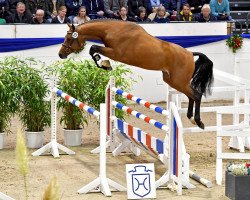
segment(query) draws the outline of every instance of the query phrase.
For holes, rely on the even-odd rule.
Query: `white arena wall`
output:
[[[214,63],[215,68],[249,79],[250,75],[250,60],[245,60],[250,58],[250,40],[245,38],[242,50],[241,48],[235,55],[226,45],[225,40],[218,42],[187,48],[192,51],[197,51],[206,54]],[[149,33],[154,36],[186,36],[209,35],[227,35],[227,23],[223,22],[221,23],[180,23],[158,24],[141,24],[142,27]],[[138,79],[138,83],[133,85],[133,89],[131,92],[135,95],[153,102],[166,101],[166,93],[167,85],[162,81],[161,72],[153,71],[149,71],[134,67],[131,67],[132,71],[136,74],[140,75],[143,79],[142,81]],[[68,28],[66,24],[61,25],[0,25],[0,38],[43,38],[64,37]],[[0,58],[7,56],[33,57],[46,62],[48,64],[56,60],[59,60],[58,53],[61,45],[54,45],[46,47],[27,50],[3,53],[0,53]],[[84,51],[77,55],[72,53],[71,57],[76,57],[80,56],[83,58],[90,58],[88,51],[92,43],[88,42]],[[225,99],[231,99],[233,96],[228,96],[222,93],[218,94],[214,94],[206,100],[211,100],[220,98]],[[225,85],[218,81],[215,81],[215,85]],[[237,60],[237,67],[235,64]]]

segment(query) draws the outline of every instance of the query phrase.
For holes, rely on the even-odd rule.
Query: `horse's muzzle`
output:
[[[60,53],[59,52],[59,57],[62,59],[66,59],[67,57],[67,55],[63,55]]]

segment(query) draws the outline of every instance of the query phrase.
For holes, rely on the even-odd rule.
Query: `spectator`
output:
[[[66,0],[65,3],[68,11],[67,15],[71,22],[73,22],[73,18],[77,15],[80,7],[83,6],[84,6],[84,4],[82,0]]]
[[[138,8],[138,16],[135,17],[136,21],[139,22],[151,22],[151,21],[147,16],[146,9],[145,8],[141,6],[141,7]]]
[[[7,1],[6,12],[7,10],[9,17],[12,13],[13,15],[16,11],[17,3],[22,2],[22,0],[7,0]]]
[[[119,11],[121,8],[122,7],[127,7],[127,1],[125,0],[104,0],[104,9],[105,15],[109,18],[115,18],[119,17]]]
[[[7,15],[7,11],[6,13],[7,9],[6,11],[7,7],[7,0],[0,0],[0,18],[5,19]],[[6,23],[6,22],[4,19],[5,23]]]
[[[26,11],[33,15],[34,17],[38,8],[37,3],[38,5],[38,1],[36,0],[24,0],[26,1],[22,1],[24,2],[26,7]]]
[[[36,24],[42,24],[47,23],[46,19],[45,18],[45,14],[44,10],[40,9],[38,9],[35,14],[34,18],[33,19],[33,23]]]
[[[61,6],[58,11],[58,15],[57,16],[53,18],[51,23],[63,24],[64,23],[70,23],[70,19],[66,17],[67,10],[66,6]]]
[[[139,16],[139,7],[143,7],[146,8],[147,6],[146,0],[128,0],[127,4],[128,6],[128,15],[134,18],[137,16]]]
[[[190,9],[190,5],[188,4],[184,4],[181,13],[180,11],[180,15],[178,20],[181,21],[195,21],[195,19]]]
[[[147,0],[147,7],[148,13],[152,13],[157,12],[157,10],[161,5],[162,7],[162,3],[161,0]]]
[[[165,0],[163,3],[163,5],[169,14],[172,16],[172,15],[176,17],[177,15],[177,0]],[[186,0],[180,0],[180,7],[179,9],[183,7],[183,5],[187,3]]]
[[[84,23],[88,21],[90,21],[90,19],[87,15],[86,12],[86,8],[85,6],[81,6],[79,9],[78,15],[75,17],[74,16],[73,23],[76,24],[80,24]]]
[[[160,6],[157,10],[156,16],[153,20],[153,22],[160,23],[167,23],[171,20],[167,17],[170,15],[166,12],[166,10],[164,6]]]
[[[194,14],[200,13],[201,11],[202,6],[205,4],[205,0],[187,0],[187,2],[190,6],[191,12]]]
[[[118,15],[117,19],[125,21],[135,21],[133,22],[137,21],[133,18],[127,15],[128,12],[126,7],[121,7],[120,11],[119,12],[119,17]]]
[[[58,13],[59,9],[61,6],[65,6],[65,1],[63,0],[45,0],[45,2],[43,3],[41,3],[41,0],[38,7],[41,9],[43,9],[45,12],[45,18],[49,20],[51,23],[52,19],[52,18],[56,17]]]
[[[7,22],[10,23],[31,23],[33,22],[33,18],[31,14],[28,12],[26,12],[26,8],[24,3],[20,2],[18,2],[16,7],[16,11],[8,17]]]
[[[84,2],[86,7],[87,13],[91,20],[92,19],[96,19],[103,18],[104,16],[104,5],[103,0],[85,0]]]
[[[232,17],[230,16],[229,1],[227,0],[211,0],[210,3],[211,13],[217,17],[217,20],[224,20],[222,21],[228,20],[232,20]]]
[[[217,17],[211,14],[211,12],[209,4],[204,4],[201,10],[201,12],[198,16],[197,14],[196,21],[200,22],[204,22],[217,21]]]

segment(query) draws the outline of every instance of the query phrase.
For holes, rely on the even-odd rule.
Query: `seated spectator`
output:
[[[38,8],[38,1],[32,0],[24,0],[26,1],[22,1],[24,2],[26,7],[26,11],[33,15],[34,17]]]
[[[6,10],[7,14],[7,15],[9,18],[11,14],[12,16],[12,14],[16,13],[16,11],[17,3],[22,2],[24,1],[20,0],[7,0]]]
[[[61,6],[58,11],[58,15],[52,19],[51,23],[61,24],[65,23],[69,23],[71,22],[69,18],[66,17],[67,10],[66,6]]]
[[[230,16],[229,1],[227,0],[211,0],[210,3],[211,13],[218,18],[217,19],[217,20],[221,20],[224,21],[228,20],[232,20],[232,17]]]
[[[137,23],[138,22],[143,22],[148,23],[146,22],[151,22],[151,21],[147,16],[146,9],[145,8],[141,6],[141,7],[138,8],[138,16],[135,17]]]
[[[128,12],[126,7],[121,7],[120,11],[119,12],[119,17],[118,15],[117,19],[125,21],[135,21],[133,22],[137,21],[133,18],[127,15]]]
[[[195,21],[195,19],[190,9],[190,5],[188,4],[184,4],[181,12],[180,13],[178,21]]]
[[[198,16],[197,14],[196,21],[200,22],[204,22],[217,21],[217,17],[211,14],[210,12],[211,12],[209,4],[205,4],[205,6],[204,4],[201,10],[201,12]]]
[[[205,4],[205,0],[187,0],[187,2],[190,6],[191,12],[194,14],[200,13],[201,11],[202,6]]]
[[[91,18],[89,19],[96,19],[103,18],[104,16],[104,4],[103,0],[84,0],[88,16]]]
[[[148,13],[154,13],[156,9],[156,13],[157,11],[157,9],[161,6],[162,6],[161,0],[147,0],[147,7]]]
[[[164,6],[160,6],[157,10],[157,12],[155,18],[154,17],[153,22],[160,23],[167,23],[171,20],[167,17],[170,15],[166,12],[166,10]]]
[[[43,24],[48,23],[45,18],[45,14],[44,10],[40,9],[38,9],[35,14],[34,18],[33,19],[33,23],[36,24]]]
[[[104,0],[104,10],[106,17],[111,18],[115,18],[119,17],[119,11],[121,8],[122,7],[127,7],[127,0]]]
[[[127,4],[128,6],[128,15],[134,18],[137,16],[138,16],[140,6],[141,7],[142,7],[146,8],[147,6],[146,0],[128,0]]]
[[[87,15],[86,12],[86,8],[85,6],[81,6],[79,9],[78,15],[75,17],[74,16],[73,23],[76,24],[82,24],[88,21],[90,21],[90,19]]]
[[[4,19],[5,23],[6,23],[5,17],[6,19],[7,15],[7,0],[0,0],[0,18]]]
[[[164,2],[163,0],[163,5],[167,11],[171,16],[172,20],[175,20],[177,15],[177,0],[165,0]],[[180,8],[182,8],[184,4],[188,3],[185,1],[187,0],[180,0]]]
[[[71,22],[73,22],[73,18],[77,15],[80,7],[83,6],[84,6],[84,4],[82,0],[66,0],[65,2],[66,8],[67,6],[67,11],[68,11],[67,15]]]
[[[7,22],[10,23],[30,23],[30,25],[33,21],[33,16],[28,12],[26,12],[26,8],[24,3],[20,2],[17,3],[16,11],[8,17]]]
[[[44,1],[40,1],[38,5],[38,8],[43,9],[45,12],[45,17],[50,23],[52,20],[52,18],[56,17],[58,13],[59,9],[61,6],[65,6],[65,4],[64,0],[46,0]],[[43,2],[45,3],[42,3]]]

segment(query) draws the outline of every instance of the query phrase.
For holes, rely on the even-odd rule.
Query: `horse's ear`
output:
[[[69,23],[66,24],[70,27],[68,28],[70,28],[73,26]]]
[[[75,26],[72,22],[73,33],[75,30]]]

